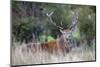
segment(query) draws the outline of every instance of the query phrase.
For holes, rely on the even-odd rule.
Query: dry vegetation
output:
[[[22,45],[17,45],[21,43],[14,43],[15,46],[12,47],[12,52],[11,56],[12,54],[11,62],[12,60],[12,65],[19,65],[34,64],[38,64],[53,63],[65,62],[69,62],[84,61],[88,61],[95,60],[95,49],[94,48],[92,49],[85,47],[87,46],[83,46],[76,48],[74,48],[68,53],[64,56],[63,55],[59,53],[59,55],[57,54],[51,54],[47,52],[42,51],[38,51],[34,53],[30,51],[28,53],[26,49],[27,49],[25,45],[27,44],[23,43]]]

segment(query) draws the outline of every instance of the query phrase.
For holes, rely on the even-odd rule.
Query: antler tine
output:
[[[52,24],[61,29],[63,29],[63,28],[59,26],[52,20],[51,16],[53,15],[54,11],[52,11],[49,15],[48,13],[46,14],[47,16],[50,20]]]
[[[63,25],[61,20],[61,23],[60,23],[62,27]]]
[[[50,20],[52,24],[61,29],[63,29],[63,28],[59,26],[55,23],[53,21],[50,16]]]
[[[75,11],[73,17],[72,21],[72,25],[70,26],[70,30],[71,29],[76,26],[76,25],[78,22],[79,12],[77,11],[76,13]]]
[[[48,13],[46,14],[49,18],[50,17],[53,15],[54,11],[49,14]]]

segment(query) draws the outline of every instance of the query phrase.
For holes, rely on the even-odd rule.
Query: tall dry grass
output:
[[[82,46],[75,48],[72,49],[69,53],[65,54],[65,55],[64,57],[61,53],[57,54],[51,54],[45,51],[41,51],[33,52],[31,50],[27,51],[27,48],[25,43],[22,44],[18,43],[14,43],[15,46],[12,46],[12,50],[11,54],[12,58],[11,57],[12,65],[21,65],[34,64],[38,64],[53,63],[68,62],[84,61],[88,61],[95,60],[95,49],[93,48],[94,49],[87,48],[89,47]]]

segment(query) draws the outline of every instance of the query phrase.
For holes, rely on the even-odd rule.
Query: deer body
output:
[[[71,49],[69,46],[69,42],[68,41],[64,41],[64,36],[62,35],[61,37],[55,40],[54,40],[44,43],[41,44],[41,49],[50,53],[60,53],[60,52],[64,54],[65,53],[69,52]]]
[[[57,40],[52,40],[54,41],[50,41],[42,44],[41,45],[42,50],[44,50],[50,53],[57,52],[59,49],[59,45],[57,44]]]
[[[54,40],[49,41],[44,43],[38,43],[40,44],[36,43],[31,43],[27,45],[28,51],[31,50],[33,52],[41,51],[45,51],[51,54],[56,54],[54,53],[59,54],[60,53],[64,54],[70,51],[71,49],[72,48],[68,46],[70,46],[70,41],[69,43],[68,38],[66,38],[64,34],[62,35],[58,38]]]

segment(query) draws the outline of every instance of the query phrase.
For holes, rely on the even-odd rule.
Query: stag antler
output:
[[[78,22],[79,12],[78,11],[74,12],[74,13],[72,21],[72,25],[70,26],[70,30],[71,29],[76,26]]]
[[[46,14],[48,18],[49,18],[51,23],[55,26],[61,29],[62,29],[64,28],[59,26],[52,20],[51,16],[53,15],[54,11],[52,11],[49,15],[48,13]],[[62,25],[62,22],[61,23]]]

